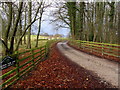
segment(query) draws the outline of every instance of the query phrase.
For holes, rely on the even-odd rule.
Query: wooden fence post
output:
[[[104,54],[104,44],[102,44],[102,57]]]
[[[85,42],[82,42],[83,46],[82,45],[83,49],[84,51],[85,46]]]
[[[79,47],[81,50],[81,40],[78,42],[80,42]]]
[[[75,45],[73,39],[72,40],[72,45]]]
[[[34,50],[33,49],[31,50],[32,58],[33,68],[35,66],[34,57]]]
[[[91,54],[93,50],[92,45],[94,44],[89,43],[91,48]]]
[[[45,47],[45,56],[48,57],[49,49],[49,44],[47,40]]]
[[[19,72],[19,52],[17,50],[17,56],[16,65],[16,69],[17,79],[21,78],[20,77]]]

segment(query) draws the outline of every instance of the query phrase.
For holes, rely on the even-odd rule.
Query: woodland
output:
[[[120,2],[93,2],[86,2],[68,1],[70,2],[65,1],[57,2],[57,1],[53,3],[52,2],[48,3],[47,1],[41,0],[43,1],[29,2],[0,2],[0,23],[1,29],[0,33],[1,35],[0,39],[2,47],[2,52],[4,55],[11,54],[18,50],[20,45],[26,44],[26,48],[31,48],[31,43],[34,43],[31,39],[31,29],[34,23],[38,20],[39,24],[34,47],[38,47],[38,41],[41,29],[42,19],[43,14],[44,16],[44,12],[48,12],[49,8],[54,7],[55,9],[54,11],[50,13],[50,17],[51,15],[52,17],[50,21],[55,24],[56,28],[66,28],[70,29],[70,32],[68,36],[70,39],[77,40],[91,41],[96,42],[107,43],[118,44],[119,42],[119,37],[118,39],[120,28]]]

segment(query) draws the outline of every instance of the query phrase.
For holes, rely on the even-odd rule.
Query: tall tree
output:
[[[75,37],[76,33],[76,1],[74,0],[74,2],[67,2],[66,5],[68,9],[68,13],[70,24],[70,28],[73,40],[74,38],[75,40],[76,35]]]
[[[79,31],[78,29],[79,36],[77,36],[78,38],[82,40],[82,35],[83,29],[84,23],[83,25],[84,17],[84,11],[85,3],[84,2],[80,2],[80,4],[78,5],[80,5],[79,18],[79,23],[80,21],[79,26]]]
[[[109,3],[108,1],[108,3],[110,7],[110,11],[109,18],[110,18],[109,23],[110,37],[110,42],[111,44],[113,42],[113,38],[112,40],[113,37],[114,29],[114,21],[113,23],[115,11],[115,5],[114,7],[115,3],[116,2],[114,2]]]
[[[4,44],[7,44],[5,45],[7,48],[5,48],[5,54],[7,54],[8,50],[9,52],[8,47],[8,40],[10,29],[12,22],[12,2],[7,2],[7,4],[9,9],[8,13],[9,11],[8,19],[8,23],[7,28],[4,34]],[[3,46],[3,48],[4,48],[4,47]]]
[[[22,14],[19,22],[19,29],[20,35],[19,38],[22,34]],[[20,43],[22,46],[22,39]]]
[[[117,40],[118,38],[118,44],[120,44],[119,35],[120,37],[120,0],[118,3],[118,29],[117,27],[118,31],[118,35]]]
[[[14,25],[13,32],[11,39],[10,45],[10,49],[9,53],[12,54],[14,49],[14,41],[17,30],[19,21],[22,13],[22,10],[23,2],[20,2],[19,5],[18,14]]]
[[[38,47],[38,41],[40,33],[41,27],[41,22],[43,11],[43,7],[40,11],[40,16],[39,23],[39,27],[37,35],[36,43],[35,47]]]
[[[37,8],[33,21],[31,21],[31,23],[26,26],[23,31],[24,31],[20,37],[20,39],[19,39],[17,44],[16,47],[15,51],[17,51],[19,48],[20,43],[22,39],[26,33],[29,27],[31,27],[32,24],[40,18],[40,17],[37,18],[38,13],[41,6],[40,4]]]
[[[40,4],[40,8],[39,17],[40,15],[39,22],[39,26],[37,36],[36,43],[35,47],[38,47],[38,41],[40,33],[41,27],[42,17],[44,12],[46,8],[50,6],[52,4],[45,4],[44,0],[43,2],[42,0]]]
[[[103,25],[104,15],[105,5],[104,7],[104,2],[97,2],[96,5],[97,3],[96,8],[97,8],[96,11],[97,9],[96,13],[97,11],[97,16],[96,21],[98,25],[97,30],[98,30],[97,39],[98,42],[103,42]]]
[[[32,2],[28,2],[29,9],[28,14],[28,22],[30,25],[31,21],[32,16],[31,18],[32,14]],[[31,25],[28,30],[28,39],[27,48],[31,48]]]
[[[24,18],[24,30],[25,30],[27,23],[26,25],[27,20],[27,16],[26,11],[27,13],[26,5],[25,8],[24,15],[25,13]],[[26,44],[26,33],[24,36],[24,44]]]

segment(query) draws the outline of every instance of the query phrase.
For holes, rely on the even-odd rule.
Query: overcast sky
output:
[[[55,24],[51,24],[50,21],[50,17],[51,19],[50,12],[51,14],[53,10],[54,12],[55,8],[53,7],[48,7],[46,11],[46,12],[43,13],[42,21],[41,28],[41,33],[43,34],[44,33],[48,33],[50,35],[61,34],[65,36],[67,36],[70,30],[66,28],[62,28],[58,30],[55,29]],[[39,21],[35,22],[34,27],[33,25],[32,29],[36,34],[37,32],[35,31],[38,31],[39,22],[37,22]],[[53,16],[52,15],[52,17],[53,17]]]

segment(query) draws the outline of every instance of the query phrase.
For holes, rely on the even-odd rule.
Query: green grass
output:
[[[37,35],[31,35],[31,48],[35,48],[36,43],[35,39],[36,41]],[[19,50],[17,50],[21,52],[22,51],[29,50],[27,48],[27,44],[24,44],[24,42],[22,39],[23,43],[22,41],[23,44],[21,45],[19,45]],[[38,47],[42,46],[46,44],[47,40],[42,40],[38,41]],[[42,39],[46,37],[40,36],[39,37],[39,39],[43,38]],[[10,42],[8,42],[8,47],[10,47]],[[2,49],[2,45],[0,43],[0,49]],[[15,44],[14,49],[15,49],[17,44]],[[26,39],[27,39],[27,38],[26,37]],[[27,43],[27,42],[26,41],[26,43]]]
[[[40,47],[44,45],[45,45],[48,40],[44,40],[48,37],[44,36],[39,36],[38,47]],[[36,43],[37,35],[31,35],[31,48],[35,48]],[[27,44],[24,44],[24,41],[23,44],[19,46],[19,50],[18,51],[20,52],[28,50],[27,48]],[[10,46],[10,42],[8,42],[8,48]],[[2,45],[0,43],[0,49],[2,49]],[[66,38],[60,38],[64,40]],[[16,48],[16,43],[15,46],[14,48]],[[27,35],[26,38],[27,40]],[[26,41],[26,43],[27,43],[27,42]]]
[[[23,44],[19,46],[19,51],[21,52],[22,51],[29,50],[27,48],[27,44]],[[38,41],[38,47],[40,47],[46,44],[47,40],[41,40],[43,41]],[[31,41],[31,48],[35,48],[36,42],[34,39],[32,40]]]

